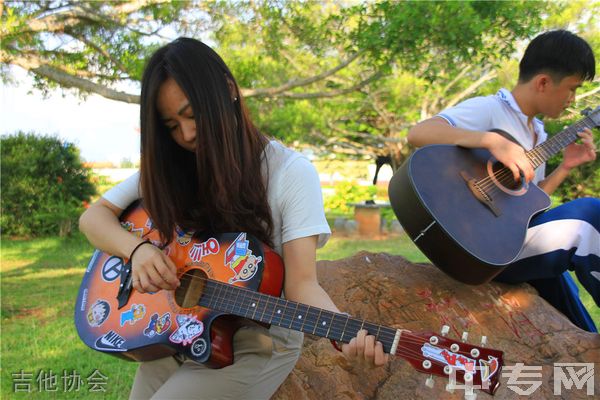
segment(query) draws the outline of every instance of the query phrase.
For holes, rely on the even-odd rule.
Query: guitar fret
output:
[[[239,304],[239,299],[240,293],[243,291],[238,290],[237,292],[236,290],[236,295],[235,299],[233,303],[232,312],[233,310],[234,314],[239,315],[241,310],[241,305],[237,305]],[[237,313],[236,311],[237,308]]]
[[[254,318],[253,318],[256,311],[258,300],[255,296],[256,295],[251,295],[249,296],[250,300],[250,306],[248,309],[249,312],[252,312],[252,317],[249,318],[252,319],[254,320]],[[248,315],[245,316],[248,317]]]
[[[231,300],[233,296],[235,289],[228,286],[222,285],[222,286],[225,290],[225,296],[224,300],[226,299],[227,300],[227,304],[226,309],[231,313],[235,313],[235,306],[236,306],[235,302],[232,302]]]
[[[291,316],[292,320],[290,325],[290,329],[297,330],[299,331],[304,319],[304,314],[303,310],[306,306],[303,305],[299,303],[296,303],[296,307],[292,315]]]
[[[307,312],[303,328],[303,332],[311,333],[314,334],[320,314],[321,314],[321,309],[316,307],[309,306]]]
[[[318,314],[316,319],[314,328],[312,332],[313,336],[314,335],[319,324],[319,320],[321,316],[323,310],[321,309],[319,309],[319,314]]]
[[[331,323],[327,322],[328,317],[331,313],[325,310],[321,310],[319,317],[316,322],[315,333],[317,336],[324,337],[329,337],[328,334]]]
[[[259,300],[254,296],[252,296],[251,299],[251,307],[252,315],[250,318],[250,319],[255,320],[256,318],[256,312],[258,308]]]
[[[277,314],[278,318],[278,320],[275,320],[274,316],[272,319],[273,322],[272,323],[278,326],[280,325],[281,319],[283,315],[283,311],[280,306],[279,304],[279,300],[281,299],[278,299],[276,303],[276,305],[273,312],[273,315]]]
[[[344,341],[344,336],[348,322],[350,319],[350,317],[348,316],[346,316],[346,320],[343,327],[342,332],[340,339],[342,341]]]
[[[262,313],[259,318],[260,321],[263,322],[268,322],[267,318],[266,320],[265,318],[265,314],[267,311],[268,307],[272,305],[269,297],[266,297],[264,303],[263,301],[264,307]]]
[[[326,332],[325,337],[330,338],[329,334],[333,323],[333,320],[335,316],[335,314],[331,313],[331,320],[329,321],[329,325]]]

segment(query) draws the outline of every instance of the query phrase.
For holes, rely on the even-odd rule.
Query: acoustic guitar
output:
[[[385,352],[405,359],[418,371],[429,374],[428,383],[432,382],[432,375],[439,375],[493,394],[497,387],[503,360],[501,351],[453,340],[442,334],[427,332],[417,333],[381,325],[281,298],[284,270],[280,255],[247,233],[229,233],[199,237],[190,232],[178,232],[176,240],[165,246],[160,243],[159,236],[141,203],[136,202],[122,214],[121,223],[125,229],[156,244],[174,261],[181,284],[177,289],[142,294],[133,289],[130,262],[98,250],[94,252],[84,275],[75,306],[75,323],[79,336],[86,345],[95,350],[130,360],[145,361],[180,353],[195,361],[213,368],[220,368],[233,363],[232,339],[236,329],[249,320],[265,325],[274,325],[347,343],[361,330],[365,329],[382,343]]]
[[[390,181],[389,188],[390,203],[398,220],[412,240],[431,262],[450,276],[464,283],[477,285],[488,282],[516,259],[522,248],[529,223],[534,216],[548,209],[552,203],[549,196],[534,184],[524,185],[514,180],[511,171],[493,158],[490,152],[484,149],[471,149],[450,145],[429,145],[416,150],[396,172]],[[578,138],[577,133],[587,127],[591,129],[600,126],[600,106],[584,118],[526,153],[531,164],[535,169]]]

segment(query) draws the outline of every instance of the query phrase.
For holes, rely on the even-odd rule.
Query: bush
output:
[[[558,204],[582,197],[597,197],[600,192],[600,157],[593,162],[584,164],[573,170],[561,185],[557,189],[553,194],[553,199],[558,201]],[[562,130],[566,126],[576,121],[551,121],[546,124],[546,130],[552,135]],[[563,158],[561,152],[548,160],[546,170],[546,175],[548,175],[561,163]],[[597,136],[597,129],[593,133]]]
[[[368,186],[361,186],[355,183],[347,181],[342,181],[335,185],[335,194],[325,197],[324,202],[324,207],[327,212],[339,214],[348,214],[352,212],[353,207],[347,204],[354,203],[364,202],[368,200],[374,200],[378,189],[374,185]]]
[[[1,137],[1,207],[0,228],[3,235],[32,236],[53,235],[58,234],[62,236],[70,233],[85,205],[95,193],[95,189],[90,180],[90,171],[82,165],[78,150],[73,144],[65,142],[56,137],[35,135],[31,133],[20,133]]]

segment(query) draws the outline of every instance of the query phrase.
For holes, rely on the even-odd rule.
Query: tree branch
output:
[[[140,96],[118,91],[82,78],[76,77],[58,69],[41,63],[36,60],[31,60],[20,57],[10,57],[5,52],[0,50],[0,59],[3,63],[9,58],[11,63],[25,69],[30,72],[41,77],[55,82],[64,87],[72,88],[76,88],[84,92],[94,93],[109,99],[129,103],[139,104],[140,100]]]
[[[484,83],[489,81],[497,77],[497,71],[494,70],[486,73],[477,80],[467,87],[466,89],[455,95],[444,105],[443,109],[453,106],[464,99],[466,97],[473,93],[476,89]]]
[[[262,89],[246,89],[242,90],[242,94],[246,97],[269,97],[293,89],[297,87],[306,86],[323,79],[336,73],[347,66],[359,56],[359,54],[355,52],[350,58],[331,69],[320,74],[308,78],[297,80],[292,80],[278,87]],[[287,96],[291,98],[296,96]]]
[[[297,93],[278,93],[277,97],[281,97],[297,99],[329,98],[335,97],[353,92],[359,89],[380,78],[383,74],[382,72],[378,71],[366,79],[351,87],[342,89],[334,90],[326,92]],[[242,93],[247,97],[253,97],[251,96],[247,96],[245,91],[246,89],[242,89]]]

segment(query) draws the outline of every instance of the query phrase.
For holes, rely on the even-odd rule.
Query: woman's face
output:
[[[192,108],[186,96],[174,79],[169,77],[159,88],[157,100],[157,107],[162,123],[166,126],[175,142],[188,151],[194,152],[196,147],[195,143],[196,135],[196,125]]]

